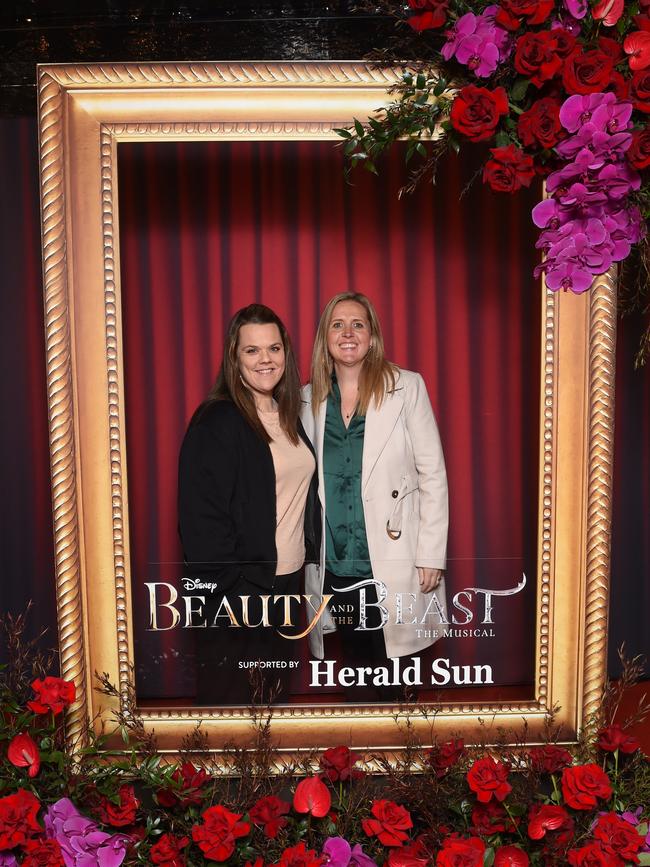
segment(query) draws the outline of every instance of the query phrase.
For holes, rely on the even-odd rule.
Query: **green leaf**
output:
[[[497,147],[506,147],[510,143],[510,139],[508,135],[503,131],[499,131],[496,136],[495,142]]]
[[[354,127],[356,132],[359,137],[359,138],[363,138],[365,133],[364,127],[358,119],[354,119]]]
[[[515,83],[511,91],[511,99],[516,102],[521,101],[525,96],[531,81],[525,78],[519,78]]]
[[[495,852],[492,847],[488,847],[484,852],[483,861],[484,867],[491,867],[494,862],[495,858]]]
[[[644,865],[647,867],[650,865],[650,853],[639,853],[637,857],[638,857],[640,865]]]
[[[351,131],[347,129],[337,128],[335,128],[334,131],[336,134],[343,138],[349,139],[352,135]]]
[[[422,74],[418,74],[416,81],[416,85],[415,86],[417,90],[423,90],[426,85],[426,77]]]
[[[441,96],[447,87],[447,80],[441,77],[436,84],[432,93],[436,96]]]
[[[425,157],[427,153],[425,145],[421,142],[418,142],[415,149],[420,156]]]
[[[374,163],[370,160],[368,160],[368,161],[364,163],[364,168],[368,171],[376,175],[378,175],[378,171]]]

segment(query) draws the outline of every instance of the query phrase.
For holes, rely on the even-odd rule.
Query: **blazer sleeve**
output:
[[[415,562],[415,566],[442,569],[446,568],[446,557],[449,515],[447,478],[443,452],[438,429],[424,381],[420,374],[414,373],[406,391],[405,411],[406,425],[413,450],[416,469],[418,476],[419,500],[419,524]]]
[[[217,579],[221,590],[233,584],[239,571],[236,567],[236,531],[232,512],[238,462],[236,450],[227,437],[204,424],[199,423],[189,428],[182,445],[179,460],[178,509],[180,535],[188,574]]]

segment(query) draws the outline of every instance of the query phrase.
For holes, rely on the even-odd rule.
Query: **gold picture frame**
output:
[[[365,118],[388,100],[388,88],[398,79],[399,71],[373,69],[362,63],[203,63],[39,66],[40,155],[48,396],[61,676],[77,684],[77,699],[67,711],[67,741],[78,745],[88,719],[98,728],[129,701],[133,663],[133,628],[130,618],[130,581],[118,236],[116,143],[124,141],[336,139],[335,128],[349,125],[353,117]],[[485,727],[518,728],[525,717],[531,742],[540,739],[548,713],[555,708],[566,740],[573,740],[598,706],[606,665],[614,385],[615,271],[610,271],[582,295],[544,291],[542,310],[536,641],[534,699],[512,703],[446,703],[435,709],[435,734],[440,738],[460,732],[470,741]],[[400,748],[399,733],[390,707],[311,706],[279,707],[272,727],[278,747],[289,752],[345,744],[390,752]],[[217,746],[229,741],[245,743],[250,734],[250,712],[240,708],[214,710],[166,708],[140,711],[146,729],[155,729],[161,749],[173,753],[199,720]],[[95,671],[108,673],[117,684],[120,699],[97,694],[93,685]],[[414,714],[414,732],[430,740],[430,719]]]

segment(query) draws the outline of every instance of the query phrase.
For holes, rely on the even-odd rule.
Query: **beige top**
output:
[[[276,544],[278,560],[276,574],[281,575],[289,574],[296,571],[302,567],[305,555],[304,532],[304,523],[307,495],[311,479],[315,470],[315,459],[309,449],[301,439],[297,446],[290,442],[279,421],[278,411],[258,411],[259,418],[272,439],[270,443],[276,478]]]

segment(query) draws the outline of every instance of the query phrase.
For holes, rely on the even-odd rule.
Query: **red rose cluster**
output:
[[[481,178],[496,192],[515,193],[539,176],[547,177],[579,162],[580,166],[567,185],[580,190],[581,183],[592,195],[594,186],[615,176],[629,183],[609,184],[604,211],[586,210],[581,199],[571,211],[572,195],[554,194],[562,208],[560,224],[539,238],[547,264],[537,267],[535,273],[545,272],[549,289],[568,288],[577,293],[590,286],[593,278],[627,256],[632,245],[644,239],[647,230],[642,215],[650,210],[650,190],[647,180],[641,182],[636,174],[650,168],[650,127],[646,117],[650,112],[650,5],[644,0],[631,5],[620,0],[499,0],[493,4],[442,0],[408,0],[410,28],[431,44],[433,95],[452,99],[449,115],[442,125],[453,137],[452,144],[457,151],[462,141],[491,143]],[[580,146],[575,150],[561,115],[571,97],[593,97],[610,106],[613,97],[619,106],[631,105],[636,114],[619,129],[614,121],[584,112],[575,127]],[[419,125],[429,131],[433,122],[422,109],[423,95],[414,101],[408,135],[415,139]],[[589,137],[595,142],[596,156],[588,161]],[[454,82],[455,92],[444,91],[447,82]],[[410,91],[402,99],[408,114]],[[443,81],[442,90],[435,88],[435,81]],[[618,234],[628,239],[619,245]],[[604,243],[603,236],[615,239]]]

